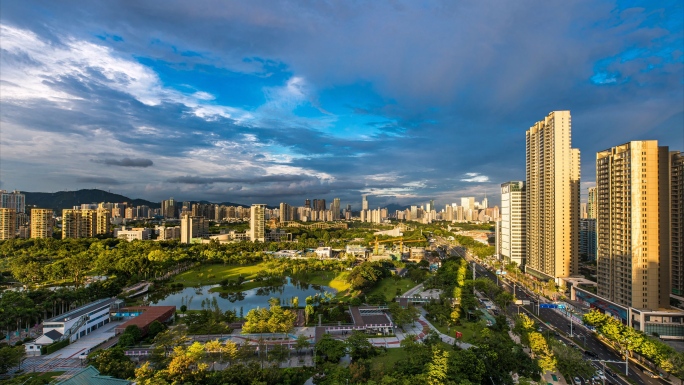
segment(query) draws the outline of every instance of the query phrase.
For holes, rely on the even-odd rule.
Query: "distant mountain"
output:
[[[125,196],[97,189],[84,189],[73,191],[61,191],[53,193],[33,192],[24,192],[26,200],[26,205],[34,205],[40,208],[50,208],[58,211],[83,204],[106,202],[118,203],[127,202],[135,206],[146,205],[152,208],[160,208],[160,202],[152,202],[141,199],[132,199]]]
[[[83,189],[74,191],[61,191],[53,193],[33,192],[24,192],[26,199],[26,205],[34,206],[41,208],[49,208],[58,211],[83,204],[98,203],[102,202],[121,203],[126,202],[133,206],[140,206],[145,205],[154,208],[159,208],[162,202],[153,202],[142,199],[134,199],[121,195],[97,189]],[[227,202],[223,202],[219,205],[250,207],[249,205]],[[197,203],[208,204],[213,202],[203,201],[191,201],[191,203]],[[178,206],[182,205],[182,201],[176,201]]]

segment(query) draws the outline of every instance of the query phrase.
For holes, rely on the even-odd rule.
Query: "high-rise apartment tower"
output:
[[[555,111],[550,113],[542,120],[534,124],[526,133],[526,224],[526,267],[525,271],[543,280],[553,279],[557,281],[558,277],[568,277],[578,272],[578,233],[580,206],[580,151],[571,147],[571,116],[569,111]]]
[[[186,214],[181,218],[180,225],[180,243],[191,243],[192,239],[201,237],[205,236],[208,232],[208,220],[201,216],[194,216]]]
[[[341,210],[340,199],[338,198],[334,198],[331,207],[332,215],[332,219],[335,220],[340,220],[341,215],[340,212],[341,214],[340,208]]]
[[[501,219],[499,228],[500,240],[500,249],[501,257],[508,263],[513,262],[517,263],[518,267],[522,267],[525,263],[526,243],[526,231],[525,231],[526,219],[525,183],[521,181],[512,181],[501,184],[501,209],[500,213]]]
[[[594,219],[596,219],[596,187],[589,187],[588,190],[587,212],[587,218]]]
[[[265,242],[265,216],[266,204],[253,204],[251,207],[250,230],[250,240],[254,242],[258,241]]]
[[[47,209],[33,208],[31,211],[31,221],[30,234],[31,238],[48,238],[52,237],[53,231],[53,216],[54,214],[52,209]]]
[[[671,266],[672,274],[671,279],[672,289],[672,293],[680,296],[684,295],[684,153],[677,151],[670,152],[671,171]]]
[[[656,140],[630,142],[597,153],[596,167],[597,189],[597,273],[598,295],[621,305],[641,309],[656,309],[669,306],[670,282],[670,171],[668,147],[659,147]]]
[[[16,234],[17,228],[16,210],[12,208],[0,208],[0,240],[5,240],[14,238]]]

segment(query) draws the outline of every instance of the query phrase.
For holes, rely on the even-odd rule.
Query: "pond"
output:
[[[258,308],[269,307],[268,300],[273,297],[281,298],[281,305],[288,305],[291,298],[298,297],[300,307],[305,306],[305,299],[309,296],[317,296],[322,297],[327,292],[335,296],[336,290],[326,286],[308,284],[296,281],[289,277],[285,277],[281,286],[268,286],[232,293],[223,293],[211,292],[210,289],[220,285],[207,285],[199,287],[188,287],[168,295],[162,299],[151,299],[151,305],[170,306],[176,306],[178,310],[184,304],[191,310],[201,310],[203,300],[211,301],[215,298],[222,311],[233,310],[239,315],[241,306],[245,315],[250,310]]]

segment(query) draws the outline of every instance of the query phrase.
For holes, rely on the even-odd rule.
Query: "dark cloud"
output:
[[[167,182],[172,183],[193,184],[202,185],[218,183],[230,183],[249,184],[249,185],[273,182],[298,182],[314,178],[301,175],[271,175],[271,176],[240,178],[218,177],[181,176],[168,179]]]
[[[495,192],[499,183],[513,179],[524,179],[525,130],[552,110],[569,109],[573,115],[573,146],[582,149],[582,181],[594,180],[594,152],[631,140],[655,139],[676,149],[684,150],[684,73],[681,60],[683,9],[670,1],[652,1],[640,8],[627,9],[619,2],[581,0],[559,5],[553,2],[379,2],[227,2],[216,0],[189,3],[175,0],[160,5],[155,2],[56,2],[46,1],[2,2],[1,22],[28,29],[57,47],[63,44],[66,35],[103,44],[122,57],[150,58],[184,68],[224,68],[265,77],[284,70],[305,78],[318,92],[358,83],[378,98],[369,103],[352,97],[344,102],[349,114],[385,117],[367,125],[370,133],[364,137],[342,137],[299,123],[286,122],[278,116],[249,125],[222,116],[209,120],[195,116],[186,105],[165,99],[151,106],[112,86],[112,80],[97,66],[85,66],[80,74],[44,79],[49,88],[75,96],[68,109],[48,100],[14,102],[3,98],[2,120],[38,132],[62,133],[91,141],[94,132],[104,132],[144,157],[183,157],[192,152],[210,149],[219,141],[236,142],[235,155],[250,156],[264,168],[280,165],[241,141],[245,134],[295,155],[287,165],[331,176],[338,182],[329,183],[309,175],[239,178],[145,174],[149,179],[195,189],[176,192],[197,200],[203,196],[234,196],[275,200],[318,194],[359,201],[360,189],[385,189],[424,180],[427,187],[414,188],[413,200],[436,196],[445,200],[469,193]],[[2,53],[3,67],[41,65],[32,56]],[[597,85],[590,80],[598,73],[619,74],[615,84]],[[644,57],[626,58],[625,52],[636,47],[644,50]],[[159,131],[154,135],[142,135],[137,129],[146,125]],[[99,163],[122,166],[113,155]],[[376,183],[377,176],[391,176],[390,182]],[[377,196],[377,202],[391,202],[394,198]],[[118,78],[125,85],[132,79]]]
[[[92,162],[97,163],[108,165],[124,167],[134,167],[145,168],[150,167],[154,164],[152,160],[143,158],[126,158],[128,157],[120,159],[91,159]]]
[[[106,185],[119,185],[123,183],[116,179],[107,177],[89,176],[79,177],[75,179],[79,183],[91,184]]]

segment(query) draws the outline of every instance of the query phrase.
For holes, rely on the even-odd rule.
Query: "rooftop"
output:
[[[83,315],[99,309],[103,307],[108,307],[113,303],[118,300],[115,296],[111,298],[107,298],[92,302],[88,304],[44,321],[44,323],[51,322],[66,322],[72,319],[77,318]]]
[[[145,330],[152,322],[156,321],[163,322],[174,315],[176,308],[175,306],[138,306],[134,307],[128,307],[117,309],[117,313],[133,313],[142,312],[141,314],[116,327],[117,331],[122,330],[131,325],[135,325],[142,330]]]
[[[54,385],[127,385],[131,384],[131,381],[114,378],[109,376],[101,375],[99,371],[93,366],[88,366],[77,373],[72,377],[66,380],[60,381]]]

